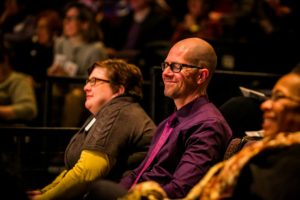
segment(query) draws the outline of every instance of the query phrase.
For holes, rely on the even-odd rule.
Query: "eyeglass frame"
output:
[[[77,16],[64,16],[63,20],[67,21],[67,22],[80,20],[81,19]]]
[[[167,67],[170,67],[171,71],[175,73],[177,73],[181,72],[181,71],[184,67],[188,68],[192,68],[203,69],[206,67],[201,67],[187,64],[172,62],[170,63],[166,62],[162,62],[161,64],[161,68],[163,72]],[[174,69],[175,65],[177,65],[180,67],[175,68]],[[177,70],[174,70],[175,69]]]
[[[290,96],[287,96],[283,94],[277,93],[273,93],[273,94],[266,96],[266,100],[270,100],[274,102],[278,101],[282,99],[287,99],[299,104],[300,104],[300,100],[298,99],[296,99]]]
[[[92,87],[96,85],[97,81],[107,83],[111,83],[111,81],[109,80],[99,78],[95,77],[90,78],[92,79],[86,79],[85,83],[86,82],[87,85],[89,83]]]

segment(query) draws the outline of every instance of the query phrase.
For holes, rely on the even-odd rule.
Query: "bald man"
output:
[[[197,38],[189,38],[178,42],[171,48],[165,60],[161,65],[162,69],[162,76],[164,84],[164,95],[174,100],[176,111],[169,117],[162,122],[158,127],[147,155],[143,162],[130,174],[122,179],[120,184],[129,189],[133,187],[136,183],[152,180],[158,182],[167,194],[169,198],[183,198],[191,188],[199,181],[212,165],[221,160],[232,134],[230,128],[218,110],[208,99],[206,90],[209,82],[216,67],[217,57],[215,52],[212,46],[204,40]],[[171,132],[151,163],[144,169],[157,143],[161,142],[166,123],[172,118],[171,125]]]

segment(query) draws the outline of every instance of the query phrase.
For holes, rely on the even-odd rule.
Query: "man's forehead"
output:
[[[179,46],[174,46],[170,51],[168,55],[169,59],[171,57],[175,58],[174,57],[178,59],[182,59],[186,57],[187,55],[190,56],[192,55],[189,55],[193,53],[190,52],[190,48],[186,45],[177,45]]]

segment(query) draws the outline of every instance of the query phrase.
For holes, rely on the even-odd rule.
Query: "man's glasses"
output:
[[[169,65],[171,70],[171,71],[175,73],[179,73],[182,69],[184,67],[188,68],[192,68],[203,69],[204,67],[195,66],[186,64],[176,63],[174,62],[170,63],[166,62],[162,62],[161,65],[162,71],[164,71]]]
[[[86,84],[88,84],[89,82],[90,86],[95,86],[98,80],[100,82],[110,83],[110,81],[108,80],[103,79],[94,77],[90,79],[88,79],[86,80]]]

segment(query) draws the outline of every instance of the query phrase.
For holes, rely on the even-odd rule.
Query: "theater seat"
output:
[[[224,160],[226,160],[228,159],[235,154],[240,151],[243,147],[248,145],[261,139],[262,139],[262,137],[256,136],[245,136],[241,138],[233,138],[230,142],[228,146],[224,155]]]

